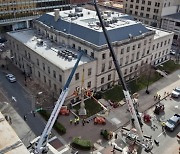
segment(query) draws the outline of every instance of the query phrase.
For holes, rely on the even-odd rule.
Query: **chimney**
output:
[[[58,21],[58,20],[60,17],[59,13],[59,9],[54,9],[54,20],[57,21]]]

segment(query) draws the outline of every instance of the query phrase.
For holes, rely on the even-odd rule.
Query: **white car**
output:
[[[9,82],[14,83],[12,82],[16,82],[16,79],[14,75],[12,74],[7,74],[6,77],[9,81]]]
[[[173,55],[177,54],[176,53],[175,50],[170,50],[170,54]]]
[[[180,96],[180,88],[178,87],[177,87],[172,91],[171,96],[177,98]]]

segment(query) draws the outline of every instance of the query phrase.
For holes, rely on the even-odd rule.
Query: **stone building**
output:
[[[74,96],[72,96],[73,92],[76,88],[81,86],[83,73],[84,71],[85,87],[92,89],[95,91],[102,91],[107,89],[118,83],[118,77],[103,33],[101,28],[95,11],[79,8],[75,8],[75,9],[64,11],[55,10],[55,12],[51,12],[43,15],[41,17],[34,21],[34,28],[30,30],[24,30],[8,33],[8,41],[11,49],[11,53],[14,58],[13,62],[23,71],[27,74],[31,74],[33,78],[37,80],[45,86],[53,91],[58,95],[65,83],[69,74],[75,63],[79,50],[83,50],[84,54],[77,69],[73,79],[70,85],[70,91],[67,99],[72,100]],[[173,33],[163,30],[146,27],[139,22],[133,21],[131,17],[125,14],[116,12],[106,11],[103,14],[103,18],[120,66],[125,79],[127,81],[134,78],[140,74],[140,72],[145,71],[147,65],[157,65],[168,60],[169,60],[169,54],[173,36]]]

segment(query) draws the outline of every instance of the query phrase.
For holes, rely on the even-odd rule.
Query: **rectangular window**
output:
[[[121,58],[120,61],[120,66],[124,65],[123,64],[123,58]]]
[[[154,50],[155,46],[154,44],[152,50]]]
[[[130,8],[133,8],[133,5],[131,3]]]
[[[151,5],[151,1],[148,1],[148,5]]]
[[[101,84],[105,83],[104,82],[104,77],[102,77],[101,80]]]
[[[166,45],[167,41],[165,41],[164,45]]]
[[[143,13],[141,11],[140,16],[143,17]]]
[[[142,0],[142,4],[145,4],[145,0]]]
[[[38,72],[38,76],[40,79],[41,76],[39,70]]]
[[[159,58],[161,56],[161,52],[159,52]]]
[[[112,67],[112,61],[109,61],[109,67],[107,68],[111,69]]]
[[[125,53],[124,52],[124,48],[122,49],[121,50],[121,54]]]
[[[94,58],[94,54],[95,53],[91,52],[91,57]]]
[[[138,9],[139,6],[134,7],[137,9]]]
[[[54,90],[57,91],[57,87],[55,83],[54,86]]]
[[[103,63],[102,65],[101,72],[104,72],[105,70],[105,64]]]
[[[130,72],[132,72],[133,68],[133,66],[130,67]]]
[[[133,53],[131,58],[131,62],[135,61],[134,60],[134,53]]]
[[[130,50],[130,47],[127,47],[127,52],[131,51]]]
[[[139,57],[139,52],[137,52],[136,60],[137,59],[138,61]]]
[[[112,80],[111,79],[111,74],[109,74],[108,77],[108,81]]]
[[[31,59],[31,56],[29,52],[28,54],[28,58]]]
[[[53,77],[56,78],[56,73],[53,69]]]
[[[157,48],[156,46],[157,50],[159,46],[159,43],[157,43]]]
[[[147,8],[147,11],[150,12],[150,8]]]
[[[39,67],[39,59],[37,59],[37,64]]]
[[[79,45],[78,47],[78,51],[81,51],[81,47]]]
[[[136,3],[139,3],[139,0],[136,0]]]
[[[126,60],[125,64],[128,64],[129,60],[129,56],[126,56]]]
[[[49,80],[49,87],[51,87],[51,80]]]
[[[90,80],[87,84],[87,87],[90,88],[91,88],[91,82]]]
[[[144,45],[148,44],[147,43],[147,40],[144,40]]]
[[[144,7],[141,7],[141,10],[144,10]]]
[[[43,62],[43,70],[45,70],[45,64]]]
[[[104,52],[102,55],[102,59],[105,59],[106,58],[106,54]]]
[[[136,45],[133,45],[133,50],[135,50]]]
[[[89,68],[88,71],[88,76],[92,75],[91,74],[91,70],[93,69]]]
[[[124,74],[125,76],[127,73],[127,69],[125,69]]]
[[[76,73],[75,76],[75,80],[79,80],[79,73]]]
[[[163,42],[161,42],[161,48],[163,46]]]
[[[75,49],[75,44],[74,45],[73,43],[72,48]]]
[[[168,44],[170,44],[170,38],[168,41]]]
[[[138,46],[138,48],[141,48],[141,43],[139,43]]]
[[[44,83],[46,83],[46,76],[44,76]]]
[[[59,75],[59,82],[62,82],[62,77],[63,76]]]
[[[50,75],[50,67],[48,65],[48,72]]]
[[[84,51],[87,55],[87,49],[84,49]]]
[[[146,18],[149,18],[149,14],[146,14]],[[147,20],[147,22],[148,22],[148,21]]]

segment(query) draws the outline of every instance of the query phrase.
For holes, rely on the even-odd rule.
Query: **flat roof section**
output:
[[[0,139],[1,137],[0,142],[0,153],[15,154],[30,154],[30,153],[25,146],[21,141],[15,132],[9,124],[5,119],[1,112],[0,113]]]
[[[49,39],[45,39],[41,38],[43,36],[38,36],[34,30],[20,30],[22,31],[10,32],[8,34],[19,41],[24,44],[32,50],[52,63],[63,70],[67,70],[68,69],[73,68],[77,60],[77,57],[78,55],[80,53],[72,49],[66,48],[68,47],[58,46],[54,44],[56,43],[52,43]],[[87,63],[93,61],[93,59],[85,55],[83,55],[79,63],[79,66]]]
[[[168,18],[173,19],[180,20],[180,12],[177,13],[165,16],[164,17],[164,18]]]

